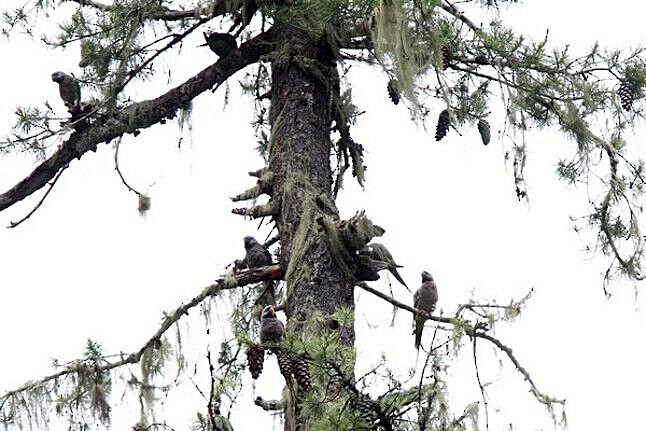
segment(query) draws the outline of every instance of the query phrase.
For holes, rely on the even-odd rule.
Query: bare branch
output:
[[[122,182],[128,190],[134,193],[140,197],[145,196],[145,195],[132,187],[126,180],[120,168],[118,158],[119,151],[121,142],[121,138],[118,138],[115,145],[115,151],[114,155],[115,169]]]
[[[477,381],[483,400],[483,404],[485,412],[485,420],[486,430],[489,430],[489,418],[488,401],[486,395],[485,388],[481,381],[479,369],[478,365],[477,350],[477,337],[473,337],[472,343],[473,347],[473,358],[476,376]]]
[[[461,21],[469,27],[473,32],[477,34],[481,34],[482,29],[473,22],[457,9],[453,4],[446,0],[444,0],[441,4],[437,5],[442,9],[448,13]]]
[[[66,168],[67,166],[63,167],[49,184],[48,183],[49,187],[43,196],[34,208],[25,216],[17,222],[10,222],[10,225],[6,228],[14,228],[16,227],[31,217],[41,206]]]
[[[530,385],[532,394],[543,404],[548,405],[555,403],[564,405],[565,401],[564,399],[557,399],[544,394],[536,386],[527,370],[522,366],[513,354],[512,349],[505,345],[497,339],[487,334],[477,331],[473,331],[470,335],[487,340],[503,351],[521,374]]]
[[[427,319],[443,323],[452,324],[456,321],[451,318],[447,318],[438,316],[434,316],[422,310],[412,307],[397,300],[377,290],[362,282],[363,283],[357,283],[357,286],[385,300],[393,305],[397,307],[405,310],[417,315],[427,318]]]

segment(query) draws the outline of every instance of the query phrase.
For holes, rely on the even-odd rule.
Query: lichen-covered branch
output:
[[[266,411],[280,411],[284,409],[284,405],[283,401],[279,400],[266,400],[259,396],[254,399],[254,404],[260,407]]]
[[[214,7],[208,8],[202,8],[183,10],[173,9],[160,5],[155,8],[146,9],[141,19],[167,21],[172,21],[185,20],[195,18],[195,19],[209,17],[213,18],[225,14],[227,11],[225,1],[213,1]],[[91,7],[102,12],[109,12],[115,10],[115,6],[110,4],[106,4],[93,0],[70,0],[82,6]]]
[[[263,194],[271,195],[271,191],[272,177],[271,173],[263,170],[262,176],[261,174],[255,186],[231,198],[232,201],[235,202],[246,200],[254,199],[258,197]]]
[[[269,216],[274,216],[278,214],[278,209],[275,204],[271,203],[260,205],[254,206],[247,208],[235,208],[230,211],[234,214],[248,216],[253,218],[257,218]]]
[[[94,367],[93,373],[103,373],[126,365],[138,363],[149,348],[153,348],[159,344],[162,337],[168,330],[193,308],[203,302],[206,298],[218,295],[220,291],[233,289],[266,280],[279,279],[283,275],[279,264],[240,272],[236,275],[231,275],[218,279],[212,284],[203,288],[200,293],[185,303],[183,303],[165,317],[161,325],[138,350],[128,354],[122,353],[119,360],[111,362],[106,361]],[[86,372],[87,366],[84,361],[74,361],[59,371],[34,381],[30,381],[19,387],[0,395],[0,413],[6,402],[12,397],[23,392],[34,390],[48,383],[66,376]]]
[[[542,393],[537,387],[533,381],[528,371],[524,368],[513,354],[511,349],[496,338],[484,332],[487,327],[486,323],[477,323],[473,325],[466,321],[453,318],[446,318],[439,316],[435,316],[407,305],[371,287],[364,283],[359,283],[357,286],[383,299],[397,307],[408,311],[416,315],[422,316],[430,320],[457,326],[463,330],[465,334],[471,337],[482,338],[492,343],[507,356],[517,370],[522,374],[524,378],[530,385],[532,393],[538,401],[546,405],[549,409],[554,404],[564,404],[565,400],[554,398]]]

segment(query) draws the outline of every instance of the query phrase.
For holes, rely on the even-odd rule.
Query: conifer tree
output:
[[[17,123],[10,137],[0,144],[1,153],[28,151],[39,157],[34,170],[0,195],[0,212],[45,189],[29,213],[10,227],[21,229],[38,210],[70,163],[114,141],[116,161],[120,139],[164,123],[177,117],[188,118],[196,96],[221,97],[210,91],[232,82],[235,73],[246,71],[241,87],[253,98],[258,148],[267,164],[250,173],[256,184],[233,197],[232,214],[270,221],[276,234],[263,245],[275,254],[269,265],[249,268],[242,258],[242,246],[225,274],[168,313],[148,341],[135,351],[110,356],[96,341],[88,341],[84,356],[57,368],[52,374],[0,394],[0,422],[9,427],[41,427],[60,415],[72,429],[85,429],[94,422],[106,427],[119,404],[115,391],[137,398],[143,407],[132,429],[156,429],[163,418],[161,395],[179,385],[161,385],[170,378],[184,382],[191,371],[185,362],[178,326],[196,306],[208,315],[210,302],[224,303],[224,292],[241,292],[228,310],[234,336],[208,353],[210,379],[204,405],[195,408],[195,429],[216,429],[215,406],[230,407],[241,387],[264,372],[266,362],[279,358],[285,387],[281,400],[256,399],[256,407],[283,414],[285,430],[465,430],[490,412],[474,403],[457,410],[448,406],[448,388],[442,371],[466,344],[485,343],[494,347],[520,375],[537,401],[559,421],[564,401],[543,392],[510,348],[492,332],[498,322],[516,317],[530,295],[503,306],[468,302],[444,315],[420,311],[369,285],[396,264],[384,246],[392,265],[361,252],[394,226],[379,226],[379,214],[365,214],[360,207],[350,219],[341,220],[335,200],[349,174],[361,185],[368,180],[363,162],[364,145],[353,138],[352,126],[363,107],[353,105],[347,71],[354,61],[383,70],[384,82],[374,87],[394,103],[408,107],[412,120],[435,132],[436,140],[471,129],[479,133],[484,144],[536,127],[554,127],[576,143],[576,150],[558,166],[557,175],[573,184],[594,176],[604,191],[592,204],[584,220],[597,234],[598,247],[608,256],[607,283],[617,276],[641,281],[644,238],[637,223],[643,187],[643,161],[630,158],[625,134],[641,116],[641,99],[646,80],[642,51],[612,52],[595,45],[584,55],[573,59],[567,49],[547,50],[547,39],[534,43],[495,19],[500,1],[480,1],[457,5],[445,0],[112,0],[31,0],[23,7],[4,11],[3,33],[10,39],[16,32],[43,24],[46,17],[60,18],[59,27],[44,30],[44,43],[79,56],[74,78],[82,85],[81,102],[59,125],[52,105],[16,109]],[[381,394],[367,391],[369,377],[355,375],[354,289],[361,289],[450,333],[421,343],[426,354],[415,381],[397,379],[385,364],[376,364],[370,377],[381,377]],[[165,86],[154,99],[138,100],[133,89],[148,86],[163,59],[171,55],[191,56],[190,44],[209,35],[219,35],[211,64],[172,89]],[[269,304],[286,317],[285,332],[280,342],[259,342],[259,313]],[[525,143],[512,146],[514,182],[518,199],[527,199],[523,170],[527,154]],[[116,164],[124,185],[137,197],[139,211],[145,214],[153,205],[149,196],[129,185]],[[503,111],[504,124],[496,124],[489,114]],[[490,17],[490,24],[479,25],[475,17]],[[477,386],[484,396],[485,389],[478,378]]]

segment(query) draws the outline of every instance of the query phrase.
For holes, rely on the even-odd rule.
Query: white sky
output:
[[[610,300],[602,296],[602,276],[607,260],[585,253],[587,235],[574,234],[568,216],[587,212],[587,191],[570,189],[556,180],[554,170],[559,157],[573,150],[573,144],[553,132],[530,133],[527,172],[531,204],[516,201],[511,169],[502,158],[509,145],[495,138],[487,148],[481,144],[476,130],[464,130],[462,138],[452,131],[441,143],[409,122],[405,108],[388,102],[384,75],[356,66],[351,75],[355,103],[366,111],[353,131],[355,140],[366,148],[367,186],[362,191],[349,175],[338,203],[344,219],[361,209],[387,231],[382,240],[404,267],[401,273],[411,286],[418,286],[421,269],[432,271],[440,289],[440,307],[449,313],[472,296],[506,303],[534,288],[535,294],[521,318],[509,327],[500,326],[497,335],[509,345],[543,391],[566,399],[571,430],[638,429],[641,419],[646,371],[644,299],[636,296],[632,284],[614,283]],[[254,183],[245,173],[262,167],[249,123],[253,116],[250,103],[233,84],[230,105],[223,110],[223,90],[204,94],[195,101],[192,132],[177,149],[179,131],[173,121],[125,138],[120,153],[122,170],[133,185],[150,192],[153,207],[145,219],[138,216],[136,198],[124,188],[114,170],[112,145],[105,145],[71,164],[41,209],[18,229],[0,229],[0,319],[4,354],[0,362],[0,393],[51,371],[50,358],[70,360],[78,356],[88,337],[101,341],[107,354],[137,349],[156,329],[163,312],[196,295],[202,287],[222,274],[224,265],[243,255],[242,236],[255,233],[258,223],[231,214],[231,197]],[[596,40],[614,47],[636,46],[642,36],[642,15],[631,1],[602,2],[549,0],[515,6],[503,15],[518,29],[540,38],[549,26],[551,39],[585,47]],[[50,102],[61,115],[66,114],[49,74],[57,69],[79,73],[77,50],[54,52],[18,36],[10,41],[0,41],[0,49],[11,62],[0,70],[0,91],[5,96],[0,108],[0,129],[8,133],[14,106]],[[358,369],[366,369],[383,351],[403,375],[415,362],[409,314],[400,311],[395,327],[389,327],[391,308],[364,292],[357,292]],[[503,373],[489,348],[483,349],[483,380],[496,382],[491,394],[492,429],[501,429],[510,421],[524,430],[551,428],[542,408],[532,400],[523,381],[502,355]],[[452,400],[456,411],[479,398],[468,346],[452,373]],[[173,83],[180,82],[214,61],[211,51],[193,48],[199,41],[185,43],[180,62],[173,60]],[[266,425],[267,417],[252,405],[253,394],[244,392],[231,417],[237,430]],[[0,158],[0,192],[29,173],[34,161],[22,155]],[[177,403],[168,424],[180,430],[204,404],[195,397],[193,404]],[[0,214],[0,227],[21,218],[39,200],[40,194]],[[280,387],[268,367],[256,386],[256,395],[278,396]],[[136,100],[157,95],[170,88],[162,79],[141,86]],[[136,405],[129,414],[115,415],[113,429],[127,429],[136,419]],[[201,353],[202,326],[196,325],[190,339]],[[408,292],[393,284],[396,297],[411,304]],[[642,144],[632,136],[630,146]],[[206,390],[207,381],[196,382]]]

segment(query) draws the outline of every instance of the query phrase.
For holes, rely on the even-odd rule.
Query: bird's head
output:
[[[261,320],[267,318],[272,318],[276,317],[276,314],[274,309],[273,306],[269,305],[263,309],[263,310],[261,314]]]
[[[60,71],[58,71],[53,73],[52,72],[51,78],[53,82],[59,83],[63,81],[65,77],[65,73]]]
[[[249,249],[259,243],[257,241],[254,237],[250,236],[246,236],[243,238],[244,242],[245,249]]]
[[[421,275],[422,277],[422,282],[430,281],[434,281],[433,278],[433,276],[428,272],[427,271],[423,271]]]
[[[219,415],[220,413],[220,402],[218,401],[214,401],[213,406],[213,411],[214,413]]]

